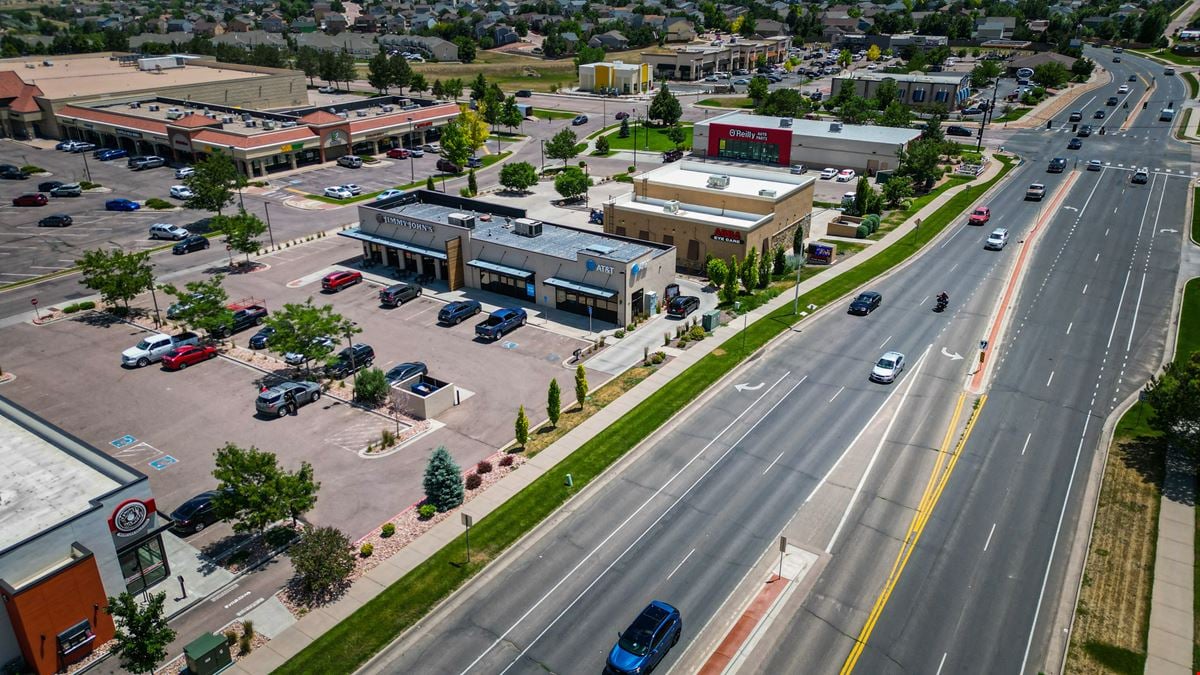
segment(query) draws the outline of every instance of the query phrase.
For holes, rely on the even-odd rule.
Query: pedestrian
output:
[[[298,415],[298,408],[295,393],[291,389],[287,389],[284,394],[285,405],[288,409],[289,414],[294,416]]]
[[[260,393],[265,393],[268,389],[267,384],[266,386],[265,382],[260,384]]]

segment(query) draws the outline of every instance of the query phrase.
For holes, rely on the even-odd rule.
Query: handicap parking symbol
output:
[[[161,470],[172,464],[177,463],[178,460],[172,456],[168,455],[165,455],[148,463],[153,469]]]
[[[110,444],[117,448],[122,448],[135,443],[137,439],[129,434],[111,441]]]
[[[511,350],[511,349],[515,349],[518,347],[518,343],[511,341],[505,341],[502,345],[503,348]]]

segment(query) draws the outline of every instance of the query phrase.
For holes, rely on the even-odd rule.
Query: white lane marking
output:
[[[949,237],[943,243],[939,248],[943,248],[951,242],[956,236],[968,228],[966,225],[963,225]]]
[[[1049,387],[1052,381],[1054,375],[1054,371],[1051,371],[1049,377],[1045,386]]]
[[[1137,299],[1134,311],[1128,340],[1126,349],[1127,353],[1131,348],[1132,340],[1135,332],[1146,279],[1146,272],[1143,271]],[[1159,219],[1161,215],[1162,202],[1165,195],[1165,185],[1160,195],[1160,199],[1156,209],[1156,214],[1153,227],[1151,231],[1153,232],[1157,230]],[[1147,259],[1147,267],[1149,261]]]
[[[883,342],[881,342],[877,349],[881,349],[894,337],[889,335]]]
[[[923,306],[927,302],[930,296],[927,295],[919,304]]]
[[[996,523],[993,523],[986,540],[983,549],[984,553],[987,551],[989,546],[996,527]]]
[[[959,263],[957,263],[948,271],[951,272],[951,273],[955,271],[959,265]]]
[[[671,476],[551,587],[523,614],[461,672],[466,673],[476,666],[485,656],[507,639],[509,634],[514,630],[581,568],[658,497],[665,491],[670,484],[693,464],[730,429],[780,383],[791,374],[789,370],[751,403]],[[781,403],[805,380],[806,376],[798,382],[756,422],[677,497],[605,568],[531,641],[501,673],[506,672],[523,657],[534,644],[602,578],[614,566],[679,503],[747,436]]]
[[[1021,455],[1024,456],[1032,436],[1032,432],[1029,432],[1026,438],[1021,451]]]
[[[1101,254],[1097,253],[1094,259],[1094,262],[1098,262],[1100,255]]]
[[[763,470],[761,475],[765,475],[783,456],[786,453],[782,452]]]
[[[1110,228],[1106,228],[1106,230],[1104,235],[1106,238],[1109,234]]]
[[[1122,308],[1125,294],[1129,281],[1131,273],[1131,270],[1127,270],[1127,272],[1120,295],[1117,309],[1118,315]],[[1110,331],[1110,335],[1106,344],[1106,353],[1110,347],[1118,322],[1114,320],[1113,324]]]
[[[848,520],[853,507],[866,482],[877,459],[880,454],[885,443],[890,435],[893,426],[901,416],[900,414],[911,390],[918,378],[918,373],[925,363],[925,358],[934,345],[930,344],[923,352],[912,372],[908,376],[907,387],[898,404],[896,410],[881,436],[865,470],[864,470],[844,511],[837,527],[825,549],[826,553],[831,553],[836,542]]]
[[[251,591],[245,591],[228,603],[224,605],[224,609],[228,609],[242,600],[251,595]]]
[[[941,672],[947,657],[948,653],[944,653],[939,663],[939,666],[937,670],[935,675],[940,675]]]
[[[665,580],[669,580],[695,552],[697,548],[693,548],[676,566],[667,576]]]
[[[236,614],[236,616],[241,617],[242,616],[264,602],[265,602],[265,597],[259,597],[252,603],[248,606],[239,610]]]
[[[1083,288],[1082,294],[1086,295],[1087,290],[1088,288],[1088,284],[1085,284]]]
[[[833,396],[830,400],[829,398],[829,403],[832,403],[843,390],[844,392],[845,386],[843,385]]]
[[[1073,322],[1070,322],[1066,331],[1066,334],[1069,335],[1071,331],[1073,326]]]

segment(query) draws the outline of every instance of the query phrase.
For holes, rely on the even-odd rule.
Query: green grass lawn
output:
[[[544,120],[565,119],[572,119],[581,114],[577,112],[552,109],[534,108],[533,117]]]
[[[330,204],[339,205],[346,205],[365,201],[376,197],[385,190],[380,190],[372,192],[366,192],[348,199],[337,199],[315,194],[309,194],[305,195],[306,198]],[[387,189],[394,189],[407,190],[426,186],[426,180],[420,180],[407,184],[395,186]],[[487,158],[484,158],[485,166],[488,164]],[[505,152],[501,157],[510,153]]]
[[[482,159],[483,168],[486,168],[502,160],[513,153],[506,150],[498,154],[491,154],[483,156]]]
[[[1177,55],[1166,49],[1147,50],[1137,49],[1130,49],[1129,51],[1141,54],[1147,56],[1152,56],[1177,65],[1186,66],[1200,66],[1200,57],[1193,57]]]
[[[1193,195],[1193,208],[1192,213],[1191,236],[1193,242],[1200,244],[1200,188],[1194,188]]]
[[[635,134],[636,129],[637,150],[642,151],[664,152],[675,149],[675,144],[667,138],[660,127],[648,127],[642,128],[635,123],[630,125],[630,135],[626,138],[619,138],[619,130],[607,135],[611,150],[632,150],[634,146]],[[683,143],[683,148],[690,148],[692,144],[693,131],[691,126],[684,126],[685,135]]]
[[[430,609],[484,567],[482,561],[495,558],[691,402],[732,368],[798,321],[789,303],[748,327],[669,382],[481,520],[472,528],[473,562],[465,563],[465,539],[460,535],[274,671],[280,675],[352,671],[426,614]],[[921,229],[913,232],[857,267],[827,281],[800,298],[800,306],[828,304],[915,254],[1012,168],[1009,158],[999,158],[1004,168],[995,178],[964,190],[927,219]],[[574,479],[571,487],[564,484],[567,473]]]
[[[1186,130],[1188,127],[1192,110],[1191,108],[1184,108],[1178,124],[1174,130],[1174,134],[1177,139],[1183,140],[1187,138]]]
[[[719,97],[709,98],[698,101],[696,105],[704,106],[728,108],[751,109],[755,107],[754,103],[751,99],[744,97],[731,96],[729,97]]]
[[[993,120],[995,122],[1001,123],[1018,120],[1030,112],[1033,108],[1016,108]]]
[[[1200,97],[1200,80],[1198,80],[1195,74],[1188,72],[1183,72],[1181,75],[1188,87],[1189,93],[1189,97],[1194,99]]]
[[[1186,361],[1194,353],[1200,352],[1200,277],[1188,281],[1185,287],[1182,303],[1175,362]]]

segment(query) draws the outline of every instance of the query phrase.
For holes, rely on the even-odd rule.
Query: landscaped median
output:
[[[554,511],[745,359],[802,318],[792,313],[790,302],[753,323],[741,334],[723,343],[655,392],[477,523],[471,530],[472,562],[466,565],[465,541],[462,535],[442,548],[281,666],[276,673],[348,672],[368,659],[421,617]],[[1003,167],[993,179],[960,191],[913,230],[874,255],[801,296],[800,305],[824,306],[913,256],[1013,167],[1010,158],[998,158]],[[567,473],[572,476],[572,486],[563,485]]]

